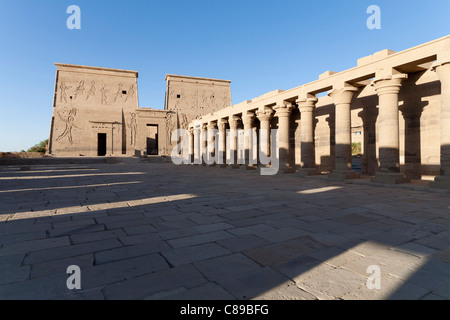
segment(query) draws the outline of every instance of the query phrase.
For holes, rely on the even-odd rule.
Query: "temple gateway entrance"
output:
[[[106,156],[107,142],[107,134],[105,133],[98,133],[98,156]]]

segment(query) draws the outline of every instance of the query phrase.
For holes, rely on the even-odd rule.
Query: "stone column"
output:
[[[218,123],[219,133],[218,150],[220,159],[216,158],[221,161],[220,167],[224,168],[225,167],[227,166],[226,161],[226,147],[227,149],[226,140],[226,124],[229,122],[225,119],[221,119]]]
[[[217,128],[217,121],[211,121],[208,126],[207,140],[208,146],[207,150],[208,152],[209,162],[208,160],[210,166],[214,166],[217,164],[216,161],[216,153],[217,151],[215,145],[216,147],[216,139],[215,132]]]
[[[433,64],[432,68],[437,74],[441,82],[441,100],[440,123],[440,143],[441,147],[440,154],[440,169],[441,175],[435,178],[435,181],[430,184],[431,187],[446,188],[450,188],[450,48],[448,48],[448,56],[444,59],[440,59]]]
[[[256,165],[254,164],[250,164],[250,144],[255,142],[251,140],[252,138],[252,132],[250,131],[254,130],[254,127],[255,113],[251,112],[247,112],[242,118],[244,130],[244,147],[245,153],[244,151],[245,159],[245,165],[241,165],[241,169],[251,170],[255,170],[256,169]]]
[[[342,180],[359,178],[359,174],[352,170],[351,129],[351,102],[355,93],[358,89],[347,84],[332,88],[334,89],[328,93],[333,100],[335,107],[335,169],[329,176],[330,178]]]
[[[238,155],[237,156],[238,144],[238,137],[237,130],[239,125],[242,119],[238,116],[232,116],[229,118],[230,134],[230,145],[229,150],[234,153],[234,154],[232,159],[233,163],[226,167],[232,169],[237,169],[240,167],[237,163]]]
[[[268,157],[271,155],[271,147],[270,140],[271,136],[270,127],[270,121],[272,120],[273,116],[273,111],[271,110],[259,111],[259,109],[256,113],[256,116],[260,122],[260,133],[265,131],[267,139],[267,140],[265,145],[261,145],[262,141],[260,140],[259,139],[259,144],[260,144],[259,148],[262,152],[264,154]],[[262,136],[260,135],[259,135],[258,139]]]
[[[290,116],[292,112],[293,108],[292,104],[288,102],[283,102],[276,105],[274,109],[276,111],[275,115],[278,119],[278,140],[279,160],[279,173],[292,173],[294,172],[293,168],[290,163],[290,142],[289,138],[290,128]]]
[[[406,74],[395,73],[394,70],[387,72],[383,69],[377,73],[372,85],[374,86],[379,98],[379,110],[377,131],[378,137],[379,163],[379,168],[375,175],[371,180],[374,182],[395,184],[408,182],[404,175],[400,173],[399,138],[399,117],[398,94],[401,88],[402,82],[407,78]]]
[[[208,138],[207,134],[208,128],[208,124],[204,123],[203,125],[202,123],[201,139],[201,143],[202,147],[201,151],[202,159],[202,165],[205,166],[207,165],[205,161],[206,157],[207,148],[208,142],[207,138]]]
[[[201,132],[201,128],[199,127],[195,127],[194,130],[194,164],[198,165],[202,164],[202,147]]]
[[[193,163],[194,165],[195,153],[195,143],[194,128],[189,128],[189,158],[191,166]]]
[[[317,170],[315,162],[315,155],[314,132],[314,112],[315,106],[318,100],[317,98],[306,98],[304,99],[300,99],[296,101],[300,111],[301,116],[300,129],[300,138],[301,160],[301,166],[298,171],[298,175],[305,176],[313,175],[317,174]]]

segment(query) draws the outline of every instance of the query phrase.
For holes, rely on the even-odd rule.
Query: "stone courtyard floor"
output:
[[[0,299],[221,299],[450,299],[450,194],[340,182],[315,178],[302,178],[294,175],[262,176],[252,171],[190,166],[176,166],[170,163],[143,163],[126,158],[121,164],[78,164],[32,166],[30,171],[21,171],[16,166],[0,166]],[[67,287],[67,267],[78,265],[81,271],[81,290],[70,291]],[[381,273],[380,289],[369,289],[367,283],[372,274],[367,272],[370,266],[378,266]]]

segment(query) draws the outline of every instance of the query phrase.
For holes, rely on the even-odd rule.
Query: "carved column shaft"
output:
[[[276,112],[274,116],[278,118],[278,142],[279,158],[280,172],[285,173],[292,173],[293,171],[290,162],[290,116],[293,109],[292,104],[284,102],[284,103],[279,104],[274,108]]]
[[[296,100],[301,114],[300,131],[300,138],[301,160],[301,167],[299,171],[299,175],[304,173],[308,175],[315,173],[315,156],[314,133],[314,112],[315,106],[318,100],[317,98],[310,98],[302,100]],[[307,174],[306,171],[311,171]]]
[[[255,114],[249,112],[242,117],[243,121],[244,129],[244,148],[245,152],[244,153],[245,157],[246,165],[242,166],[242,168],[249,169],[255,169],[255,165],[254,164],[250,164],[250,149],[253,137],[253,133],[252,130],[254,130],[254,126]]]
[[[203,124],[202,127],[201,135],[202,149],[202,165],[206,166],[205,158],[206,160],[207,154],[206,156],[207,150],[208,142],[207,138],[208,138],[207,132],[208,130],[208,126],[207,124]]]
[[[195,160],[195,136],[194,132],[195,132],[194,128],[189,128],[189,157],[191,164],[193,164]]]
[[[202,145],[201,128],[194,128],[194,164],[202,164]]]
[[[272,120],[273,116],[273,112],[271,111],[257,111],[256,115],[258,119],[260,122],[260,133],[259,137],[260,139],[263,133],[267,139],[266,140],[264,144],[265,145],[260,145],[260,150],[265,154],[265,155],[270,156],[271,152],[270,135],[270,121]],[[261,138],[259,141],[260,144],[262,143]]]
[[[226,147],[227,149],[226,140],[226,124],[229,122],[225,119],[221,119],[218,124],[219,132],[218,150],[222,167],[226,167]]]
[[[346,85],[345,86],[332,90],[329,95],[333,100],[335,107],[335,169],[330,176],[331,178],[344,179],[351,179],[360,177],[352,170],[351,127],[351,103],[354,94],[358,89],[354,87]]]
[[[238,147],[238,137],[237,130],[239,125],[242,119],[238,116],[232,116],[229,118],[230,134],[230,145],[228,149],[229,149],[231,154],[233,155],[233,159],[229,159],[232,161],[232,166],[231,164],[230,168],[235,169],[239,167],[237,163],[238,157],[237,153]]]
[[[400,154],[399,149],[400,145],[399,136],[399,117],[398,94],[401,88],[402,82],[407,78],[407,74],[394,74],[390,75],[382,75],[378,76],[374,79],[373,84],[379,98],[378,130],[378,141],[379,167],[375,176],[371,181],[385,183],[402,183],[407,181],[404,175],[400,173]]]

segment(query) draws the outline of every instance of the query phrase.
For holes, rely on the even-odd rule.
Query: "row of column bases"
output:
[[[400,171],[399,138],[399,107],[398,94],[401,88],[403,80],[407,79],[407,74],[399,73],[394,71],[389,74],[383,73],[376,76],[372,83],[379,98],[378,132],[379,168],[371,181],[386,184],[404,183],[408,181]],[[291,102],[284,101],[279,103],[273,108],[267,108],[263,111],[249,112],[242,115],[242,119],[238,116],[230,116],[229,120],[221,119],[203,125],[202,130],[206,131],[208,127],[212,129],[218,128],[222,133],[221,137],[225,137],[225,129],[228,121],[231,130],[236,130],[241,119],[245,130],[252,129],[255,116],[260,122],[260,130],[265,130],[269,134],[271,120],[274,116],[278,118],[279,150],[279,173],[293,173],[294,169],[290,164],[290,136],[290,116],[294,107]],[[329,94],[335,105],[335,169],[328,177],[341,180],[359,178],[359,174],[352,170],[351,131],[351,103],[354,93],[359,89],[349,84],[345,83],[340,86],[334,86]],[[450,188],[450,62],[444,63],[436,62],[433,66],[432,70],[436,71],[441,81],[442,88],[441,93],[441,175],[435,178],[430,186]],[[301,165],[298,170],[298,174],[305,176],[318,174],[315,162],[314,129],[314,109],[318,100],[314,95],[306,94],[296,100],[301,116],[300,138],[301,142]],[[191,128],[191,139],[194,140],[194,130]],[[270,153],[268,145],[266,154]],[[247,165],[243,168],[253,168]],[[240,166],[231,166],[235,168]]]

